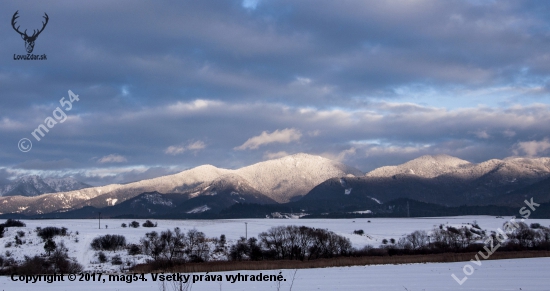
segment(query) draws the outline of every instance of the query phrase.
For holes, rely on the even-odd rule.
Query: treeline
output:
[[[445,226],[441,225],[429,233],[425,231],[415,231],[401,238],[396,242],[390,243],[386,240],[383,241],[383,245],[378,248],[367,246],[356,253],[360,255],[402,255],[425,254],[453,253],[476,252],[487,249],[497,249],[500,251],[516,251],[539,250],[550,251],[550,228],[542,226],[537,223],[530,224],[530,226],[523,222],[507,222],[502,226],[502,231],[487,233],[474,223],[469,227],[466,226],[458,228],[451,226]]]
[[[202,232],[190,230],[186,235],[178,229],[165,231],[160,233],[149,233],[140,241],[140,245],[131,245],[135,249],[152,257],[149,262],[154,269],[160,269],[189,262],[207,262],[213,257],[209,254],[218,253],[217,259],[233,261],[266,261],[289,260],[309,261],[324,258],[379,256],[393,256],[476,252],[488,248],[494,249],[497,244],[500,251],[526,251],[541,250],[550,251],[550,228],[534,223],[530,225],[520,222],[512,224],[507,223],[503,226],[504,232],[488,232],[475,223],[460,227],[441,225],[431,231],[415,231],[398,239],[384,239],[380,247],[367,246],[359,249],[353,248],[349,239],[330,231],[302,226],[277,226],[248,239],[242,237],[233,244],[228,244],[223,235],[219,238],[206,238]],[[357,235],[364,235],[360,230],[353,232]]]
[[[127,244],[123,235],[105,235],[95,238],[89,246],[96,251],[100,262],[106,262],[105,254],[101,251],[114,251],[118,249],[125,248],[129,255],[133,256],[143,254],[149,256],[149,263],[160,269],[192,262],[207,262],[214,257],[218,259],[239,261],[246,260],[313,260],[323,258],[332,258],[352,255],[355,251],[349,239],[330,231],[302,226],[278,226],[249,239],[241,238],[234,244],[228,244],[224,234],[217,238],[207,238],[204,233],[194,229],[184,232],[179,228],[158,232],[154,231],[146,233],[145,237],[141,238],[138,244]]]

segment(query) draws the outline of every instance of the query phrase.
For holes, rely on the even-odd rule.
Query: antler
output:
[[[16,19],[19,18],[18,13],[18,11],[16,11],[13,16],[11,21],[13,29],[21,35],[26,35],[26,31],[25,29],[25,33],[20,32],[19,29],[20,26],[16,27],[18,28],[15,27],[16,23]]]
[[[49,20],[49,17],[46,12],[44,17],[43,15],[43,18],[45,18],[45,22],[41,22],[43,23],[43,26],[37,33],[35,29],[33,32],[33,37],[37,37],[45,28]]]

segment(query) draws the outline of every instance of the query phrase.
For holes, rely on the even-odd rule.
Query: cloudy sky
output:
[[[21,175],[72,176],[94,185],[130,181],[172,173],[203,164],[234,168],[299,152],[322,155],[356,167],[365,172],[380,166],[401,163],[425,154],[447,154],[474,162],[513,156],[548,156],[550,152],[550,1],[421,0],[383,1],[258,0],[220,1],[96,1],[1,1],[0,9],[0,184]],[[26,55],[25,43],[10,23],[16,10],[19,14],[16,25],[29,34],[42,26],[44,12],[50,17],[47,26],[37,39],[33,54],[48,56],[44,61],[14,60],[14,55]],[[17,146],[23,137],[32,141],[31,151],[21,152]],[[38,141],[31,133],[41,125],[50,130]],[[69,89],[80,99],[61,106],[61,98],[69,99]]]

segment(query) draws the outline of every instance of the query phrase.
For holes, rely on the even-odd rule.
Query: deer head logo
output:
[[[33,34],[31,36],[27,35],[27,30],[23,31],[22,33],[19,29],[20,25],[16,27],[16,21],[18,17],[19,19],[18,11],[16,11],[13,16],[12,19],[11,23],[14,30],[20,34],[22,38],[25,42],[25,46],[28,53],[32,53],[34,48],[35,42],[37,38],[47,25],[49,18],[47,14],[45,13],[44,12],[45,16],[43,16],[46,22],[42,22],[43,26],[40,30],[33,30]]]

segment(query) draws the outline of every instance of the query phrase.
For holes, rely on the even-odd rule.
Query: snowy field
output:
[[[194,228],[205,233],[206,237],[218,237],[222,234],[226,235],[228,242],[232,243],[247,232],[248,237],[256,236],[274,226],[285,225],[300,225],[331,230],[350,239],[354,247],[360,248],[366,245],[380,246],[383,239],[399,238],[416,230],[431,230],[441,224],[458,227],[477,221],[480,227],[488,232],[494,231],[510,218],[496,218],[492,216],[460,216],[458,217],[423,218],[381,218],[359,219],[246,219],[224,220],[152,220],[159,225],[155,228],[125,228],[121,227],[122,222],[128,224],[133,220],[125,219],[101,219],[101,230],[98,226],[98,220],[22,220],[27,224],[24,228],[10,227],[0,241],[0,246],[3,250],[2,255],[8,250],[14,258],[21,260],[26,255],[31,256],[44,253],[44,243],[36,234],[34,230],[38,227],[56,226],[68,228],[69,236],[59,237],[54,239],[58,244],[62,241],[69,250],[69,256],[74,258],[88,270],[118,271],[120,266],[113,266],[109,262],[102,264],[97,263],[96,251],[90,248],[91,241],[97,236],[107,234],[117,234],[124,235],[128,243],[137,243],[146,233],[154,230],[158,232],[179,227],[185,231]],[[134,263],[143,263],[145,259],[144,255],[130,256],[122,250],[115,253],[111,252],[105,252],[109,258],[118,253],[124,261],[128,260]],[[5,247],[6,243],[13,242],[16,234],[20,230],[25,231],[25,245]],[[529,219],[527,223],[537,222],[544,226],[550,226],[550,219]],[[361,229],[366,233],[362,236],[353,234],[353,231]],[[146,220],[139,219],[140,224]]]
[[[36,236],[35,227],[55,226],[68,228],[69,235],[55,238],[56,243],[63,241],[69,251],[69,256],[76,259],[89,272],[119,272],[119,266],[114,266],[109,262],[101,264],[97,262],[96,252],[90,248],[90,242],[97,236],[107,234],[120,234],[125,236],[128,243],[137,243],[146,233],[154,230],[158,232],[179,227],[185,231],[194,228],[205,233],[207,237],[218,237],[224,233],[230,243],[245,235],[245,221],[247,225],[247,237],[256,236],[274,226],[285,225],[300,225],[331,230],[350,239],[354,247],[360,248],[366,245],[380,246],[382,239],[399,238],[416,230],[430,230],[442,224],[458,227],[476,221],[485,231],[494,231],[511,218],[497,218],[490,216],[464,216],[460,217],[425,218],[381,218],[359,219],[268,219],[206,220],[152,220],[159,225],[155,228],[121,228],[122,223],[129,224],[132,220],[109,219],[101,220],[101,230],[97,220],[23,220],[27,226],[22,228],[10,227],[0,241],[3,256],[7,250],[15,258],[20,260],[26,255],[44,254],[44,243]],[[465,263],[429,264],[370,266],[298,270],[295,279],[293,290],[487,290],[550,290],[547,272],[550,262],[550,258],[483,261],[481,266],[475,266],[475,271],[461,287],[450,276],[454,273],[460,278],[464,277],[462,269]],[[72,282],[27,284],[13,281],[5,276],[0,279],[0,290],[96,290],[100,288],[107,290],[158,290],[158,284],[147,275],[148,282],[134,282],[130,284],[118,282],[94,283]],[[194,284],[192,290],[220,290],[278,290],[275,282],[238,282],[233,284],[225,280],[226,275],[237,274],[237,272],[220,273],[224,278],[224,282],[199,282]],[[144,255],[130,256],[125,251],[105,252],[109,258],[118,252],[124,260],[134,263],[144,262]],[[12,242],[18,230],[25,230],[25,245],[5,248],[5,243]],[[282,283],[280,290],[288,290],[293,270],[282,270],[284,276],[288,281]],[[542,220],[533,219],[525,222],[550,226],[550,220]],[[353,234],[353,230],[364,229],[365,235],[361,236]],[[279,270],[262,271],[262,274],[278,274]],[[259,274],[261,271],[244,271],[240,274]],[[141,224],[146,220],[136,220]]]
[[[336,290],[431,291],[459,290],[482,291],[503,291],[512,290],[537,291],[550,290],[550,282],[548,278],[548,268],[550,264],[550,258],[536,258],[532,259],[524,259],[489,261],[484,261],[481,266],[475,268],[475,272],[461,287],[452,279],[451,274],[461,272],[464,263],[443,263],[346,267],[315,269],[302,269],[297,271],[292,290],[301,291]],[[153,282],[150,275],[146,275],[147,282],[134,282],[129,284],[121,282],[56,282],[49,284],[42,282],[34,284],[28,283],[14,282],[8,277],[0,277],[0,289],[5,291],[22,290],[38,290],[51,291],[74,290],[84,291],[107,290],[133,291],[140,290],[163,290],[158,282]],[[279,289],[275,282],[199,282],[192,285],[192,290],[290,290],[290,284],[294,270],[282,270],[283,275],[287,281],[282,283]],[[241,271],[240,274],[278,274],[279,271],[271,270],[269,271]],[[225,281],[225,275],[234,275],[239,272],[211,273],[223,275]],[[174,290],[168,283],[165,290]]]

